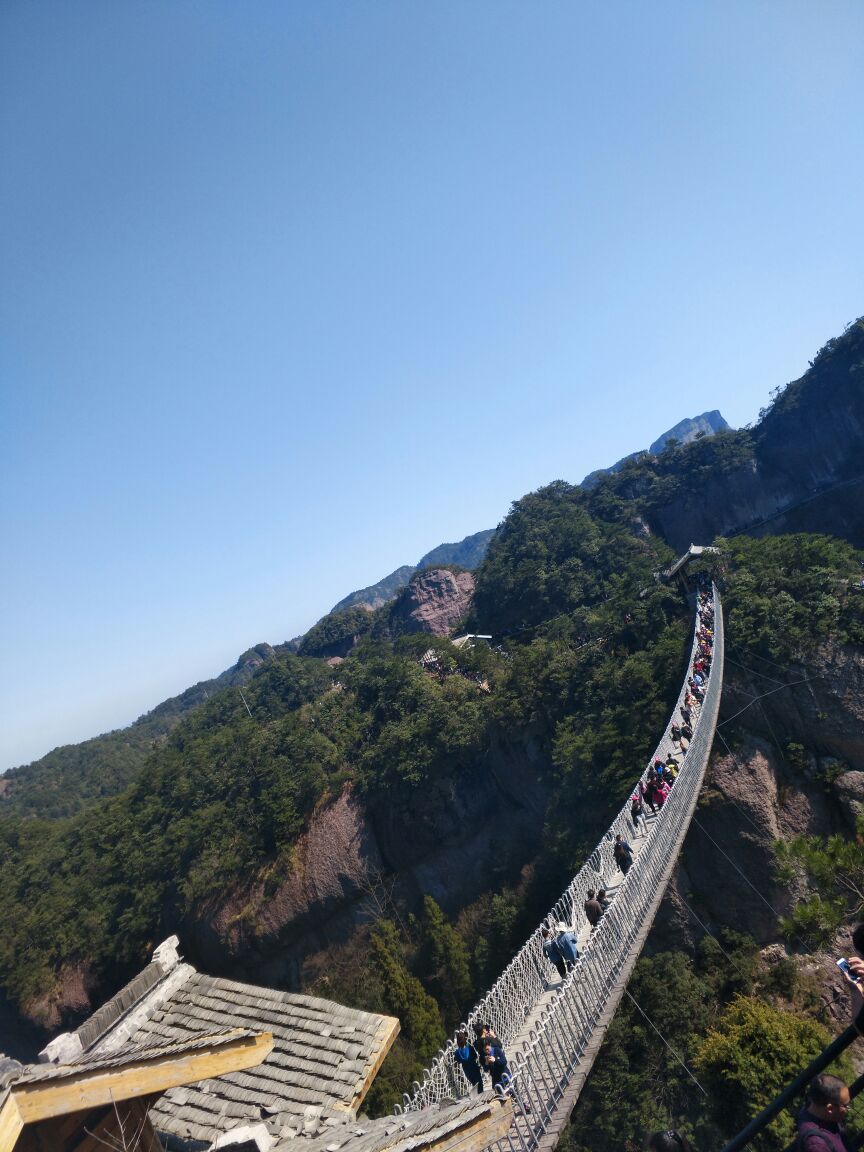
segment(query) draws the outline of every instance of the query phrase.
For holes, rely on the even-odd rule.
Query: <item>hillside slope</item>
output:
[[[495,533],[494,528],[475,533],[458,542],[441,544],[420,558],[416,565],[402,566],[373,585],[351,593],[336,604],[330,613],[338,612],[354,606],[361,606],[374,610],[384,605],[406,587],[415,573],[429,567],[447,567],[453,565],[472,570],[479,566]]]
[[[123,791],[137,775],[153,750],[162,743],[175,726],[210,697],[228,688],[246,685],[258,669],[275,656],[277,650],[266,644],[258,644],[241,655],[233,666],[211,680],[202,681],[158,705],[128,727],[101,735],[79,744],[61,746],[33,763],[9,770],[0,780],[0,817],[22,817],[58,818],[70,816],[91,802]]]
[[[818,354],[811,371],[780,394],[756,429],[719,435],[633,462],[588,490],[558,481],[515,502],[475,575],[472,631],[493,634],[494,647],[455,648],[446,637],[368,630],[337,665],[280,651],[258,668],[245,689],[251,716],[233,691],[216,695],[178,723],[125,794],[95,803],[69,821],[0,821],[0,896],[7,912],[0,940],[0,987],[29,1017],[52,1029],[116,986],[160,938],[177,930],[192,960],[225,975],[268,980],[399,1014],[406,1027],[377,1088],[376,1107],[391,1104],[481,989],[486,988],[621,804],[677,693],[690,627],[690,608],[682,593],[653,579],[675,554],[659,529],[674,508],[678,534],[698,515],[724,517],[751,473],[790,496],[789,462],[810,451],[823,516],[835,504],[854,537],[861,520],[848,505],[861,455],[861,323]],[[710,1000],[697,1000],[708,960],[678,951],[660,967],[659,987],[674,979],[683,1020],[669,1022],[695,1052],[701,1042],[693,1023],[733,1010],[736,987],[758,1011],[813,1012],[787,966],[772,978],[754,945],[721,934],[735,926],[785,954],[777,917],[790,893],[769,879],[773,836],[797,829],[825,835],[845,827],[862,755],[860,705],[864,659],[863,557],[848,542],[814,534],[772,536],[781,516],[720,545],[717,573],[724,581],[730,673],[723,733],[731,749],[717,755],[674,905],[667,906],[656,943],[706,947],[703,928],[683,927],[688,904],[713,926],[749,974],[736,985],[711,968]],[[760,903],[714,854],[706,833],[739,859],[764,893]],[[834,459],[822,441],[825,411],[844,427]],[[638,1029],[618,1039],[619,1070],[637,1059]],[[632,1124],[654,1115],[634,1085]],[[678,1093],[682,1111],[701,1123],[699,1107]],[[745,831],[736,803],[755,826]]]

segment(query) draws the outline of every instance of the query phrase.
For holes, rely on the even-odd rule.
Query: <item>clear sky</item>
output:
[[[303,631],[340,598],[441,543],[499,523],[513,499],[558,477],[572,481],[647,444],[682,417],[718,407],[734,427],[753,420],[773,387],[800,375],[818,348],[863,311],[864,7],[860,0],[669,2],[214,0],[5,0],[0,9],[0,424],[2,551],[0,570],[0,770],[130,721],[168,696],[227,667],[253,642],[280,642]]]

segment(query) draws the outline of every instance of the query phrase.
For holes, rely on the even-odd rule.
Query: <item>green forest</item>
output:
[[[490,748],[536,749],[532,763],[548,798],[543,832],[530,859],[503,859],[498,884],[447,915],[431,897],[410,908],[384,894],[375,921],[362,925],[304,990],[401,1017],[402,1033],[367,1101],[371,1111],[390,1109],[537,922],[620,806],[662,730],[680,685],[691,635],[692,607],[679,588],[656,577],[676,554],[642,523],[677,491],[750,459],[759,429],[669,447],[659,458],[636,459],[588,491],[559,480],[515,502],[476,574],[476,592],[466,630],[493,635],[492,644],[461,648],[428,634],[387,638],[386,607],[372,614],[353,607],[321,620],[294,653],[278,649],[240,692],[228,685],[202,701],[126,763],[120,738],[113,777],[100,763],[65,778],[63,805],[32,816],[10,811],[0,816],[0,892],[6,920],[0,940],[0,986],[18,1007],[47,1019],[65,971],[84,965],[98,1001],[144,965],[157,942],[198,920],[230,893],[256,891],[264,902],[291,872],[294,846],[315,812],[347,789],[422,841],[450,783],[482,787]],[[815,990],[789,961],[766,970],[752,941],[740,935],[705,936],[694,953],[661,953],[641,960],[631,987],[688,1068],[676,1063],[627,1002],[618,1015],[565,1138],[569,1152],[638,1147],[646,1130],[675,1124],[703,1143],[730,1134],[827,1036]],[[720,538],[708,565],[722,586],[729,639],[739,652],[778,662],[808,661],[824,644],[864,646],[862,554],[831,536],[800,535]],[[776,867],[809,877],[813,896],[785,931],[819,942],[862,910],[842,875],[864,876],[861,848],[842,839],[803,838],[782,851]],[[789,1138],[791,1119],[783,1115],[762,1146],[779,1150]],[[310,653],[346,643],[347,659],[335,666]],[[253,929],[259,906],[250,898],[241,914]],[[429,647],[438,655],[433,671],[419,661]],[[746,721],[729,738],[747,739]]]

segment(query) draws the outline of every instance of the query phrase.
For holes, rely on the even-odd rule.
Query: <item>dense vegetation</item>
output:
[[[88,784],[73,807],[52,806],[48,790],[38,797],[41,818],[0,818],[0,894],[6,914],[0,941],[0,986],[19,1004],[45,1015],[65,970],[84,965],[100,996],[141,965],[153,945],[238,894],[248,925],[292,868],[293,847],[316,809],[350,786],[372,812],[386,811],[411,844],[423,842],[418,808],[429,809],[463,784],[476,784],[493,746],[521,755],[529,743],[549,800],[544,836],[533,860],[508,861],[498,885],[449,917],[429,898],[418,908],[398,900],[388,876],[368,898],[368,921],[342,948],[332,948],[311,990],[402,1018],[403,1035],[376,1082],[370,1107],[389,1108],[500,968],[602,831],[651,748],[678,688],[690,627],[689,607],[678,591],[654,579],[674,554],[645,526],[675,495],[751,462],[761,443],[759,427],[637,457],[587,491],[559,481],[518,501],[495,536],[478,576],[470,630],[493,634],[495,646],[464,649],[425,635],[389,639],[385,616],[351,608],[322,619],[298,654],[274,652],[243,689],[224,687],[166,726],[129,767],[120,750],[104,771],[106,792],[129,780],[125,792],[104,798]],[[677,1122],[706,1144],[733,1129],[755,1100],[825,1038],[812,1021],[816,1000],[785,963],[767,971],[747,940],[723,936],[724,960],[709,936],[694,957],[662,956],[641,963],[630,990],[711,1095],[710,1108],[686,1071],[671,1059],[629,1000],[616,1021],[568,1136],[574,1150],[635,1146],[646,1129]],[[719,540],[721,554],[710,561],[724,580],[729,642],[739,652],[783,663],[810,659],[824,641],[864,644],[864,600],[859,553],[825,536]],[[858,910],[855,894],[841,887],[845,874],[864,887],[860,850],[842,839],[792,844],[786,865],[806,872],[814,884],[807,931],[827,933]],[[342,645],[348,657],[334,669],[315,657]],[[790,1128],[780,1120],[766,1148],[780,1147]],[[794,387],[774,403],[779,414],[799,395]],[[768,1067],[765,1039],[783,1058]],[[438,656],[431,668],[419,660],[430,647]]]
[[[214,679],[201,682],[166,700],[124,729],[110,732],[76,745],[61,746],[31,764],[10,770],[0,781],[0,819],[34,816],[52,818],[71,816],[94,801],[119,794],[137,777],[152,752],[181,720],[227,686],[245,684],[259,665],[275,652],[269,645],[261,644],[243,653],[233,667]]]
[[[298,653],[303,656],[318,656],[343,655],[349,651],[355,641],[371,630],[373,618],[371,613],[360,607],[356,606],[333,612],[324,617],[306,633],[299,644]]]
[[[820,535],[802,534],[754,540],[743,536],[721,543],[731,572],[724,606],[733,624],[735,644],[746,653],[760,655],[782,663],[805,659],[829,636],[834,643],[864,645],[864,588],[860,587],[863,570],[859,553],[845,542]]]
[[[688,1135],[697,1148],[721,1147],[830,1041],[830,1033],[814,1017],[822,1007],[818,987],[799,975],[791,959],[765,967],[751,939],[722,931],[719,941],[705,935],[692,958],[678,951],[639,960],[628,987],[629,994],[619,1009],[562,1143],[562,1152],[636,1152],[644,1147],[646,1133],[674,1126]],[[782,1112],[756,1144],[764,1152],[780,1152],[794,1136],[794,1107]],[[851,1083],[855,1074],[846,1058],[831,1070]]]

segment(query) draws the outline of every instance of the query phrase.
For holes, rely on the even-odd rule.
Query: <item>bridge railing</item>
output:
[[[636,859],[617,888],[615,898],[592,933],[573,970],[563,981],[558,994],[536,1021],[519,1053],[510,1053],[514,1093],[523,1105],[503,1146],[528,1152],[546,1129],[552,1113],[580,1059],[652,904],[657,905],[658,884],[664,888],[695,806],[711,748],[722,686],[723,636],[721,604],[715,587],[708,601],[714,608],[714,637],[711,669],[702,706],[694,716],[693,737],[676,781],[658,818],[652,821]],[[542,930],[547,923],[582,924],[587,890],[609,885],[618,870],[613,853],[615,836],[632,837],[629,794],[626,802],[584,866],[462,1026],[469,1034],[475,1020],[489,1024],[506,1048],[512,1044],[548,987],[554,971],[542,951]],[[454,1064],[452,1039],[441,1051],[397,1111],[417,1110],[469,1092],[469,1084]],[[671,723],[679,716],[699,649],[698,634],[701,613],[698,609],[690,659],[672,718],[640,778],[643,782],[654,759],[668,746]]]

